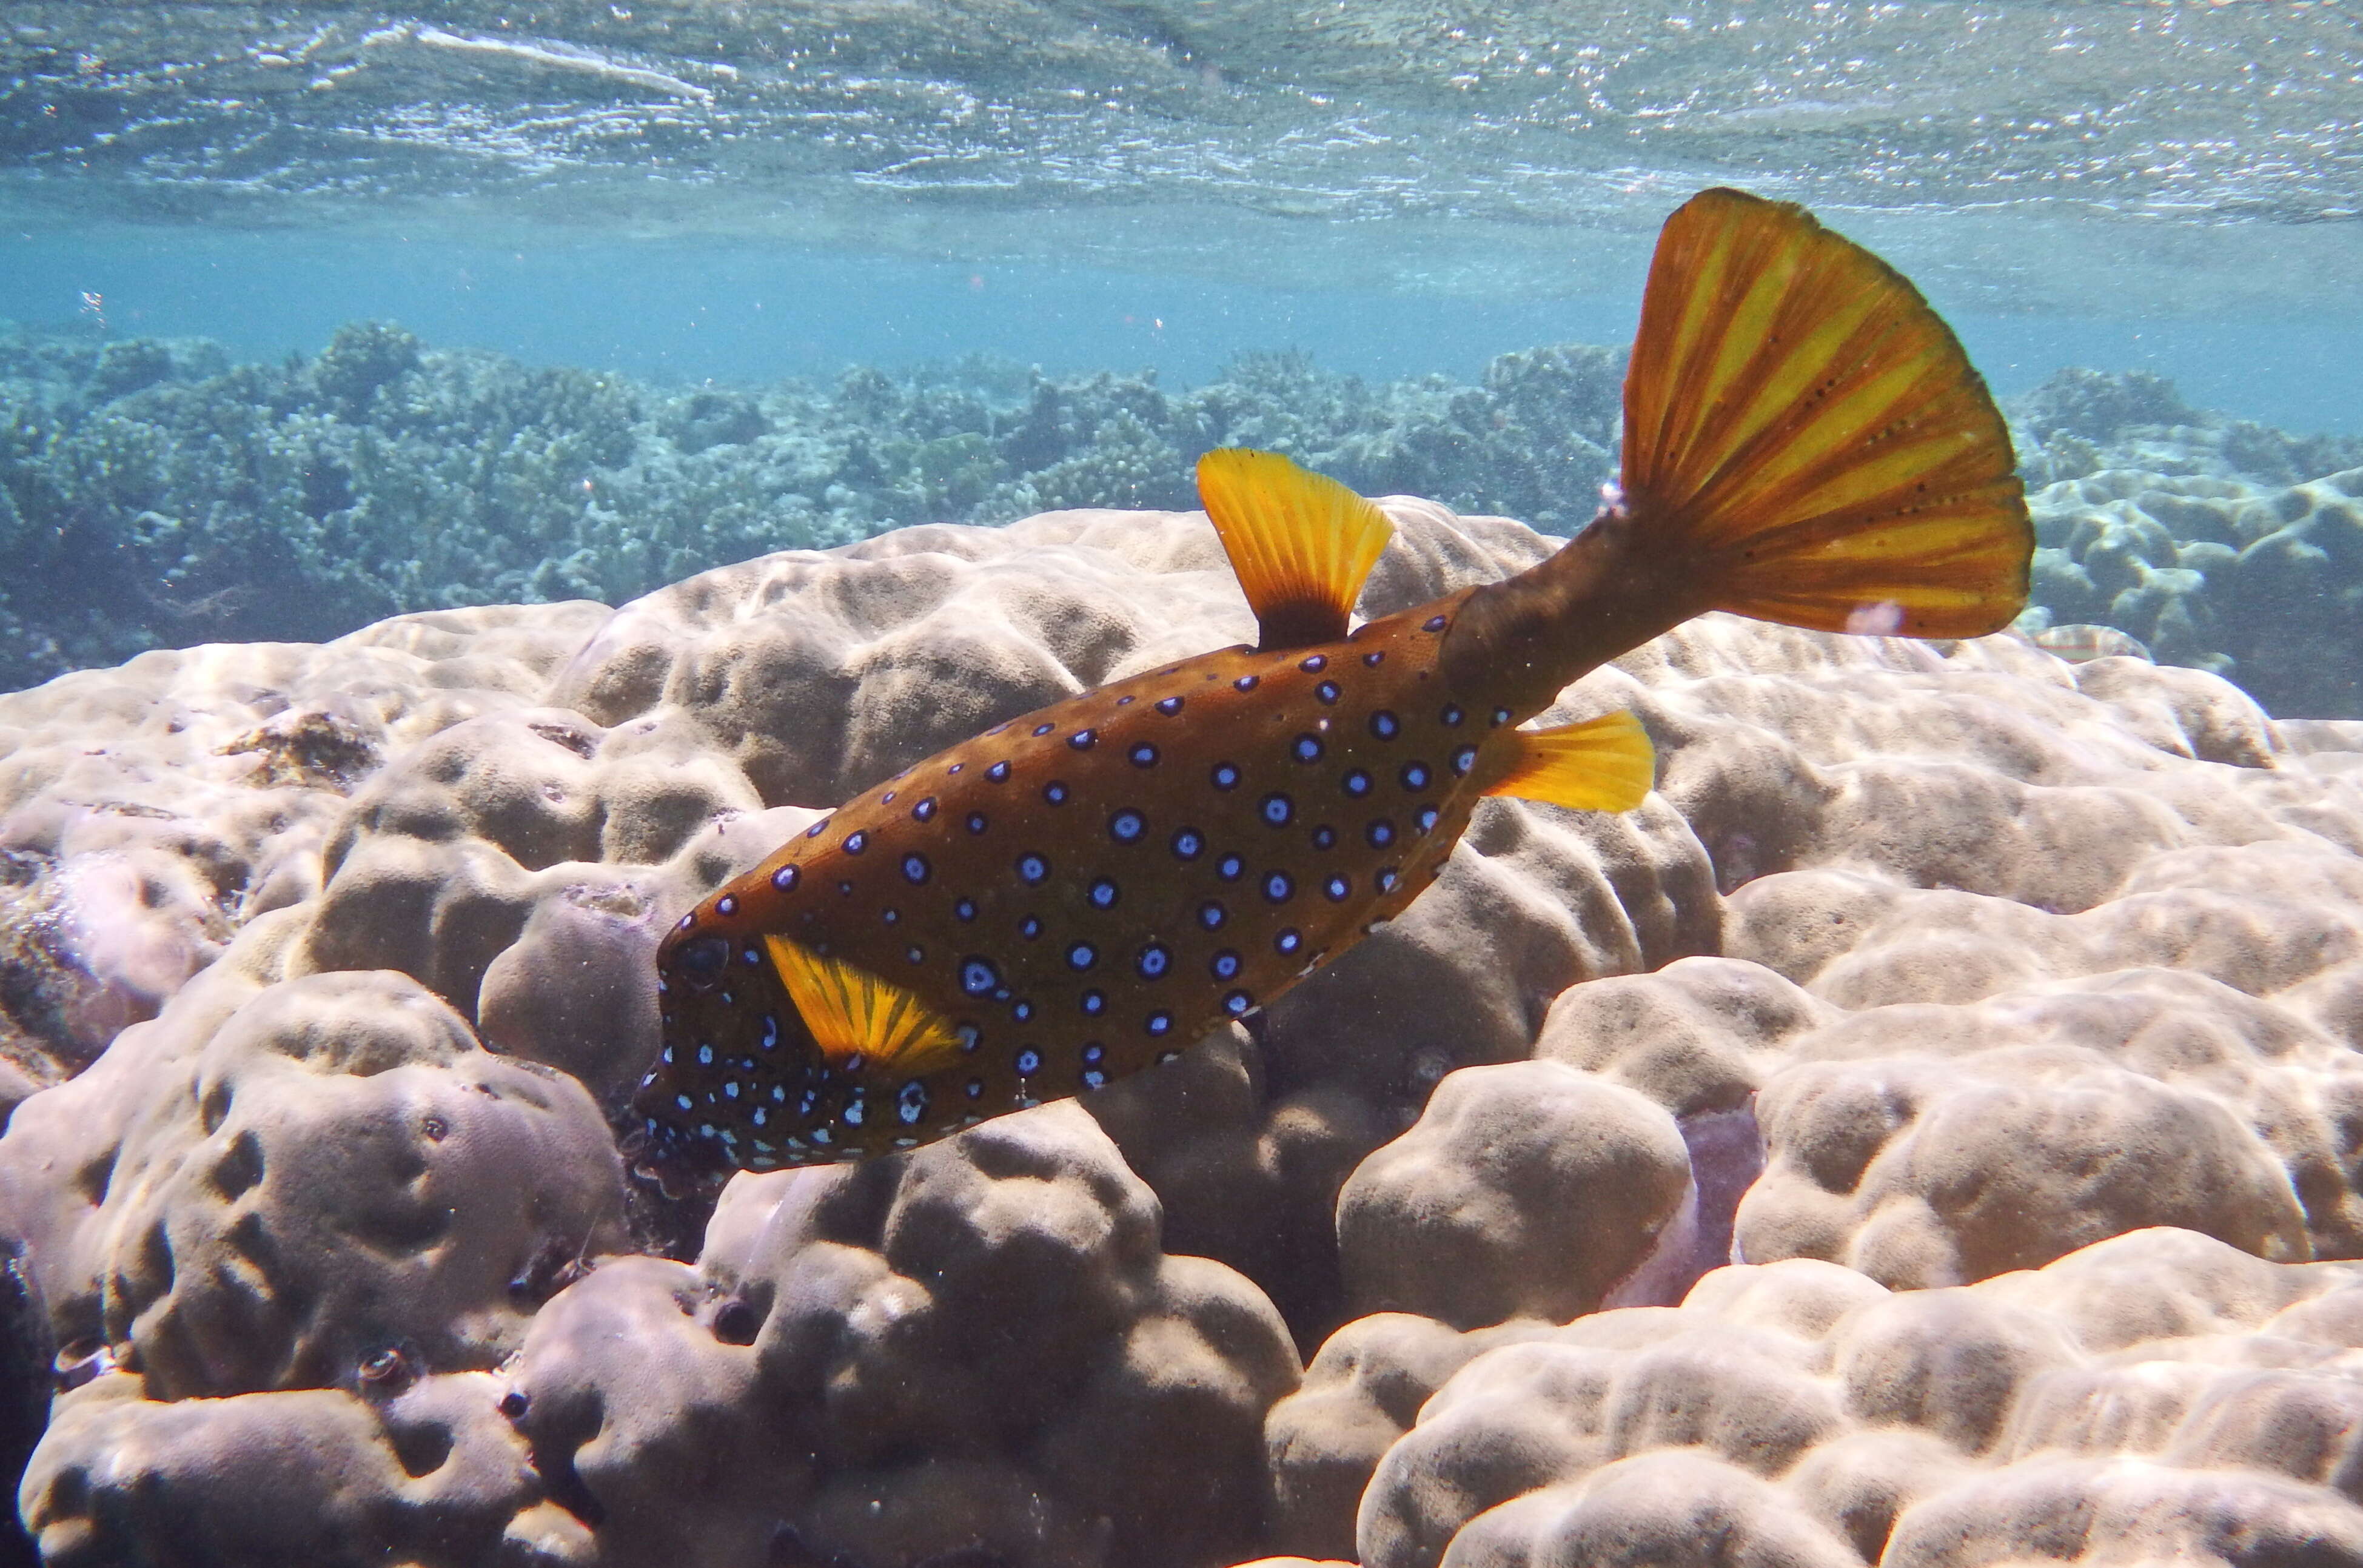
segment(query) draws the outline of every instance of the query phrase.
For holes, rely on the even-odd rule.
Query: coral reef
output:
[[[233,366],[204,341],[79,339],[0,333],[0,684],[17,686],[149,649],[221,639],[318,640],[400,611],[579,597],[617,604],[709,567],[783,548],[828,547],[915,522],[996,522],[1057,507],[1189,505],[1188,464],[1211,446],[1249,441],[1292,452],[1370,493],[1403,490],[1572,528],[1611,468],[1622,355],[1576,345],[1501,357],[1477,389],[1434,378],[1378,388],[1319,372],[1301,355],[1248,355],[1209,387],[1168,395],[1150,375],[1053,378],[1005,362],[973,360],[899,378],[858,367],[826,392],[791,382],[753,389],[668,390],[573,369],[533,369],[488,352],[430,350],[395,325],[352,322],[313,360]]]
[[[2076,623],[2105,625],[2134,637],[2158,661],[2208,670],[2235,681],[2275,714],[2327,717],[2363,716],[2363,672],[2350,631],[2363,596],[2363,438],[2301,437],[2188,408],[2167,380],[2143,372],[2112,376],[2069,369],[2010,405],[2039,541],[2028,630]]]
[[[832,386],[665,389],[573,369],[531,369],[491,353],[429,350],[397,326],[360,321],[309,361],[233,366],[209,343],[0,334],[0,683],[17,685],[152,648],[217,639],[320,639],[406,610],[580,597],[617,604],[710,567],[783,548],[826,548],[915,523],[996,523],[1055,508],[1187,506],[1189,463],[1218,444],[1281,450],[1369,494],[1412,493],[1564,534],[1582,525],[1615,464],[1623,353],[1573,343],[1496,357],[1474,386],[1435,375],[1377,386],[1322,372],[1302,352],[1244,354],[1204,387],[1167,392],[1151,374],[1063,376],[979,358],[897,376],[857,366]],[[2363,671],[2344,631],[2363,598],[2363,439],[2297,436],[2190,408],[2162,377],[2067,369],[2009,406],[2042,542],[2027,631],[2097,625],[2131,635],[2152,658],[2225,674],[2278,714],[2363,717]]]
[[[866,1165],[736,1179],[711,1210],[661,1201],[625,1175],[609,1121],[656,1045],[648,954],[667,920],[828,806],[960,736],[1072,691],[1245,637],[1251,622],[1209,526],[1193,514],[1062,510],[994,528],[940,524],[709,570],[612,611],[582,601],[414,613],[328,641],[162,650],[0,698],[0,845],[11,857],[6,1015],[22,1078],[0,1142],[0,1221],[60,1387],[17,1496],[50,1562],[100,1565],[172,1550],[224,1562],[971,1565],[1211,1568],[1274,1552],[1378,1564],[1693,1560],[1700,1541],[1827,1564],[2094,1556],[2119,1536],[2154,1555],[2248,1562],[2297,1531],[2360,1541],[2345,1450],[2363,1173],[2363,724],[2279,723],[2217,675],[2117,656],[2070,664],[2014,635],[1925,646],[1702,617],[1571,687],[1556,717],[1634,706],[1660,749],[1659,789],[1620,817],[1493,800],[1406,917],[1174,1067]],[[1519,524],[1401,497],[1362,609],[1380,614],[1539,560],[1553,541]],[[966,484],[959,395],[873,379],[844,390],[932,421],[941,483]],[[348,385],[378,401],[418,374],[383,342],[352,344]],[[1527,395],[1570,398],[1614,369],[1573,354],[1533,373]],[[750,424],[728,399],[683,411],[692,442]]]
[[[2363,1271],[2339,1264],[2275,1265],[2181,1230],[2143,1230],[2095,1244],[2046,1267],[1962,1287],[1895,1295],[1847,1270],[1803,1261],[1726,1268],[1706,1278],[1679,1307],[1616,1310],[1452,1354],[1439,1344],[1414,1360],[1389,1344],[1400,1380],[1445,1375],[1377,1465],[1359,1513],[1359,1561],[1369,1568],[1552,1562],[1891,1564],[1897,1568],[2012,1562],[2348,1560],[2363,1548],[2363,1509],[2352,1499],[2357,1383],[2349,1369]],[[1337,1401],[1370,1371],[1316,1364],[1297,1401]]]

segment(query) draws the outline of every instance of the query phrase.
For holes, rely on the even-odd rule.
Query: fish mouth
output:
[[[709,1197],[718,1193],[736,1171],[714,1148],[713,1142],[656,1118],[644,1117],[639,1126],[618,1141],[618,1150],[633,1177],[654,1185],[666,1200],[679,1201],[694,1197]]]

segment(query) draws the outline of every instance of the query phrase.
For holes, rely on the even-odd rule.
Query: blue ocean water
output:
[[[422,220],[414,233],[61,224],[40,213],[0,232],[0,318],[111,332],[213,338],[239,361],[317,352],[338,325],[353,319],[395,320],[436,346],[486,348],[534,363],[614,370],[662,384],[758,384],[791,376],[830,378],[854,363],[899,369],[981,352],[1039,365],[1048,373],[1153,369],[1169,386],[1203,384],[1239,352],[1296,348],[1330,371],[1380,380],[1434,373],[1470,380],[1492,356],[1565,340],[1621,345],[1635,327],[1647,251],[1628,240],[1570,263],[1565,292],[1263,285],[1248,278],[979,256],[933,257],[790,247],[723,238],[594,239],[562,233],[488,245]],[[2084,311],[1993,309],[1993,286],[1955,289],[1923,280],[1998,395],[2025,391],[2065,365],[2169,375],[2190,403],[2301,432],[2363,433],[2363,299],[2247,300],[2230,312],[2139,312],[2096,286]]]
[[[72,591],[0,590],[0,680],[22,681],[165,641],[327,637],[400,608],[579,595],[618,601],[723,561],[931,520],[1001,522],[1048,506],[1182,506],[1200,439],[1281,444],[1348,479],[1567,529],[1580,525],[1612,460],[1614,386],[1546,346],[1627,342],[1659,225],[1696,190],[1723,183],[1803,204],[1905,273],[1943,313],[2004,400],[2086,375],[2016,417],[2032,488],[2109,469],[2280,488],[2352,467],[2363,423],[2363,37],[2346,5],[1789,3],[1659,9],[1508,0],[1466,14],[1392,0],[1059,0],[776,8],[547,0],[527,11],[449,0],[427,15],[40,1],[0,26],[0,316],[1,330],[0,576]],[[2139,583],[2119,582],[2114,544],[2040,577],[2038,606],[2062,627],[2100,620],[2206,669],[2314,668],[2309,632],[2259,635],[2254,608],[2185,605],[2192,573],[2229,581],[2208,539],[2145,533]],[[371,400],[414,367],[432,417]],[[2313,713],[2363,703],[2303,683],[2273,688]],[[423,532],[470,542],[446,561],[416,544]]]

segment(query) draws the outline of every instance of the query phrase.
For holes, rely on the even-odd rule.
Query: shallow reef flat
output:
[[[1187,506],[1189,465],[1216,445],[1279,450],[1368,494],[1409,493],[1564,534],[1582,526],[1616,464],[1623,350],[1566,343],[1496,357],[1473,384],[1437,375],[1371,385],[1292,353],[1244,355],[1207,385],[1167,390],[1150,374],[1047,376],[1032,367],[979,358],[898,375],[858,366],[831,386],[659,387],[612,373],[527,366],[489,352],[431,350],[397,326],[353,323],[316,357],[234,366],[209,342],[0,332],[0,684],[17,685],[195,640],[327,640],[400,612],[581,597],[616,605],[709,568],[782,548],[828,548],[919,522],[1000,523],[1057,507]],[[2283,717],[2363,717],[2363,653],[2348,632],[2363,596],[2363,438],[2302,437],[2188,406],[2160,377],[2069,370],[2008,406],[2042,540],[2028,631],[2104,626],[2132,637],[2156,660],[2223,673]]]
[[[1633,706],[1660,749],[1659,789],[1623,817],[1488,800],[1431,892],[1340,962],[1168,1068],[871,1163],[736,1178],[708,1215],[637,1188],[615,1151],[611,1121],[657,1045],[652,949],[679,912],[833,804],[987,724],[1253,632],[1214,531],[1198,514],[1069,509],[995,528],[937,525],[705,571],[615,610],[582,601],[406,614],[329,641],[161,650],[0,698],[0,1051],[7,1060],[0,1210],[20,1353],[0,1362],[29,1527],[51,1563],[214,1562],[1216,1568],[1282,1551],[1385,1568],[1590,1562],[1968,1565],[2027,1560],[2363,1561],[2363,724],[2277,721],[2218,674],[2124,656],[2069,664],[2018,633],[1933,645],[1700,618],[1570,687],[1555,718]],[[1536,562],[1553,541],[1522,524],[1401,497],[1361,610],[1382,614]]]

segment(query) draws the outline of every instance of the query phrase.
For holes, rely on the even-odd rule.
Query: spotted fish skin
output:
[[[1520,728],[1574,680],[1699,613],[1719,609],[1809,628],[1958,639],[2000,630],[2025,607],[2034,540],[2004,421],[1948,329],[1904,279],[1798,208],[1722,189],[1698,195],[1669,218],[1653,260],[1626,382],[1619,491],[1585,531],[1526,572],[1349,630],[1351,605],[1391,529],[1370,503],[1272,454],[1219,450],[1200,460],[1199,492],[1261,627],[1259,647],[1224,649],[1063,701],[953,747],[852,800],[686,915],[659,951],[663,1049],[638,1093],[637,1166],[673,1191],[728,1173],[851,1159],[914,1147],[989,1117],[1094,1088],[1171,1057],[1217,1024],[1264,1006],[1411,903],[1435,878],[1482,796],[1497,792],[1589,811],[1631,809],[1652,785],[1654,753],[1631,714],[1536,731]]]
[[[1344,640],[1277,651],[1226,648],[1059,702],[946,750],[852,800],[694,908],[668,937],[659,957],[666,1048],[638,1101],[671,1164],[768,1169],[851,1159],[928,1142],[988,1117],[1090,1090],[1171,1056],[1221,1023],[1265,1005],[1404,907],[1435,879],[1501,761],[1496,739],[1525,715],[1449,688],[1438,662],[1463,593],[1360,628]],[[828,1061],[804,1030],[767,956],[770,931],[893,981],[957,1025],[957,1059],[921,1073]]]

